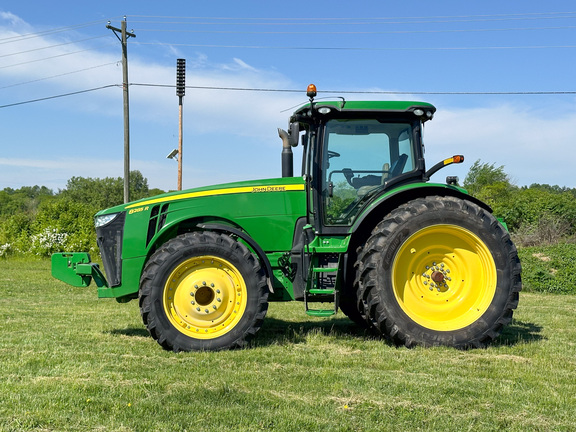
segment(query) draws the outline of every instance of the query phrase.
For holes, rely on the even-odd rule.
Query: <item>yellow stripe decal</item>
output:
[[[306,187],[302,184],[291,184],[287,185],[278,185],[258,186],[240,187],[194,192],[154,199],[129,205],[124,208],[127,209],[160,203],[164,203],[173,201],[206,196],[213,196],[246,193],[280,192],[295,191],[303,191]]]

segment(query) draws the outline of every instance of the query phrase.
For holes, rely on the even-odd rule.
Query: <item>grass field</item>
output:
[[[483,350],[460,351],[446,348],[416,349],[396,348],[366,335],[340,314],[331,319],[307,318],[300,303],[272,304],[263,328],[250,349],[229,352],[176,354],[164,351],[148,335],[140,320],[137,303],[118,304],[113,300],[98,300],[94,289],[72,288],[51,278],[48,261],[0,260],[0,431],[416,431],[576,431],[576,296],[524,293],[513,322],[493,346]]]

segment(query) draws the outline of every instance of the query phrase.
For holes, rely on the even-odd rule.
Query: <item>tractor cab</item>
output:
[[[380,196],[400,184],[424,181],[426,174],[422,136],[422,124],[433,117],[436,108],[430,104],[420,102],[374,101],[347,101],[343,99],[337,101],[315,102],[315,88],[312,84],[307,91],[311,102],[296,111],[290,120],[289,132],[280,131],[285,143],[283,157],[283,173],[292,173],[291,159],[284,156],[291,146],[296,146],[300,140],[304,149],[303,155],[302,174],[307,181],[311,192],[310,212],[311,222],[319,233],[346,233],[364,209]]]

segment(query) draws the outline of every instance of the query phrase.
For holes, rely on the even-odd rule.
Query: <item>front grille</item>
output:
[[[97,237],[97,241],[100,251],[109,286],[113,287],[121,285],[122,263],[122,249],[124,224],[126,213],[122,212],[113,221],[106,225],[96,228]]]

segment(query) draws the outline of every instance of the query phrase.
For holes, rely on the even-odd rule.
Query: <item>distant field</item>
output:
[[[484,350],[461,351],[445,348],[423,349],[396,348],[368,336],[340,314],[331,319],[307,318],[300,303],[272,304],[263,328],[250,349],[216,353],[167,353],[149,337],[140,319],[137,303],[119,304],[112,300],[98,300],[94,289],[72,288],[51,278],[48,260],[0,260],[0,431],[415,431],[576,431],[576,295],[523,293],[513,322],[492,347]]]

